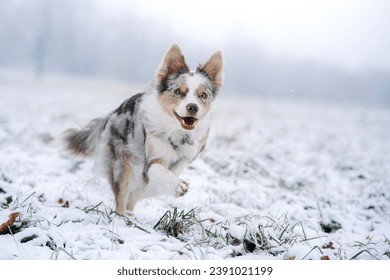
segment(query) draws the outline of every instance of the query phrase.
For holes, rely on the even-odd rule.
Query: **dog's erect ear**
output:
[[[213,81],[214,85],[218,88],[222,86],[223,78],[223,62],[222,55],[220,51],[218,51],[209,58],[204,64],[199,66],[197,70],[199,72],[204,74]]]
[[[161,65],[158,71],[157,76],[158,80],[160,83],[166,79],[169,75],[179,73],[184,73],[189,72],[189,68],[185,62],[184,56],[183,55],[178,45],[174,43],[166,53],[164,57]]]

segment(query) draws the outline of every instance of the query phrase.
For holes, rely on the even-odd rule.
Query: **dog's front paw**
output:
[[[178,197],[182,196],[186,193],[187,193],[189,188],[189,184],[183,180],[180,179],[176,189],[176,196],[178,196]]]

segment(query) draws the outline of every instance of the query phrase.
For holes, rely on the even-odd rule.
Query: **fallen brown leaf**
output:
[[[20,214],[20,212],[15,212],[10,214],[8,220],[4,223],[0,224],[0,234],[5,234],[9,233],[9,229],[14,223],[16,219]]]
[[[329,242],[329,243],[322,246],[322,248],[327,249],[335,249],[332,242]]]

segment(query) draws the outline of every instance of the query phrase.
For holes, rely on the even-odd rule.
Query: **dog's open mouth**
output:
[[[178,115],[174,110],[174,114],[179,121],[182,127],[187,130],[192,130],[196,126],[198,119],[194,117],[182,117]]]

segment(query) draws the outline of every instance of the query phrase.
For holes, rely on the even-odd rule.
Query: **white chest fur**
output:
[[[182,161],[188,164],[196,158],[201,150],[202,147],[205,143],[207,134],[203,133],[203,138],[199,137],[195,137],[199,135],[184,132],[186,131],[179,130],[175,133],[170,135],[160,135],[152,133],[147,133],[146,144],[147,157],[148,161],[159,160],[165,167],[169,169],[175,164]]]

